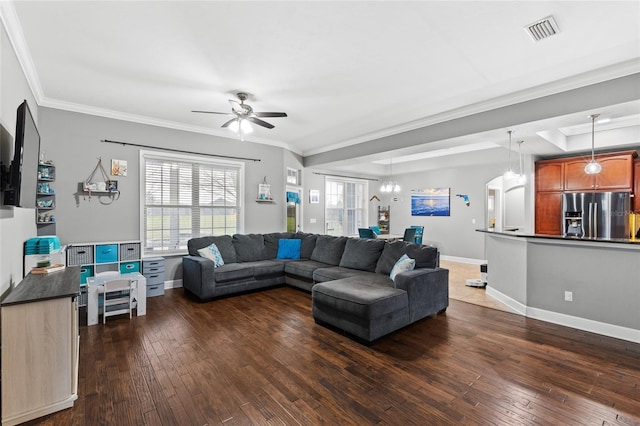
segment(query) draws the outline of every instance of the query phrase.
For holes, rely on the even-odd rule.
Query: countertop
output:
[[[546,239],[555,240],[569,241],[582,242],[580,241],[589,242],[595,242],[623,244],[640,245],[640,238],[599,238],[577,237],[567,237],[559,235],[535,234],[526,233],[519,231],[498,230],[487,228],[482,229],[476,229],[476,231],[490,234],[494,234],[514,237]]]
[[[36,275],[29,273],[18,286],[17,285],[1,303],[2,307],[19,304],[35,302],[51,299],[71,297],[79,295],[80,291],[80,266],[66,267],[63,271],[54,272],[49,274],[40,274]]]

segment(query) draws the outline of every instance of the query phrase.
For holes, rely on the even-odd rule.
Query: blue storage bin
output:
[[[105,245],[96,245],[96,263],[109,263],[118,261],[118,244],[107,244]]]
[[[94,270],[93,266],[81,266],[80,271],[80,284],[83,285],[83,284],[87,284],[87,279],[94,276]]]
[[[120,273],[131,273],[140,272],[140,262],[138,261],[135,261],[131,262],[122,262],[120,265]]]

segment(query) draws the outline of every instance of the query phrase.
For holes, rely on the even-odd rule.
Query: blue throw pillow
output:
[[[197,250],[200,255],[201,256],[211,260],[214,262],[214,267],[224,266],[224,262],[221,254],[218,248],[214,242],[208,246],[204,248]]]
[[[302,240],[298,239],[279,239],[278,244],[277,259],[300,259],[301,243]]]
[[[410,258],[406,255],[401,256],[395,264],[390,274],[390,277],[394,282],[395,285],[395,279],[396,275],[402,272],[413,270],[415,267],[415,260]]]

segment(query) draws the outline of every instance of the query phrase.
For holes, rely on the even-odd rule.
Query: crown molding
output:
[[[29,52],[26,41],[23,34],[22,28],[12,1],[0,1],[0,18],[3,24],[18,61],[22,69],[28,84],[36,101],[39,105],[44,97],[44,93],[32,58]]]
[[[113,119],[154,126],[195,133],[204,134],[235,140],[228,130],[221,130],[198,126],[150,117],[90,106],[86,105],[46,98],[44,98],[39,105],[45,107]],[[244,142],[249,142],[278,147],[297,153],[293,148],[284,142],[263,138],[252,137],[245,135]]]
[[[519,91],[510,94],[447,111],[403,124],[367,134],[338,143],[303,152],[304,157],[323,153],[369,141],[398,134],[479,113],[571,90],[617,78],[626,76],[640,72],[640,61],[633,59],[624,62],[562,79],[550,83]]]

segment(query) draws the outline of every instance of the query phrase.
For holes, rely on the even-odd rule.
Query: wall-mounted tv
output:
[[[40,149],[40,136],[26,99],[19,106],[17,110],[14,157],[10,166],[7,182],[7,186],[4,192],[3,204],[28,208],[35,208],[36,204],[37,177]]]

